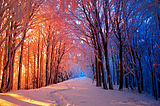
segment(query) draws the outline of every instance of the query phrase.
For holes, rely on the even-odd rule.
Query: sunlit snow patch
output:
[[[10,93],[4,93],[0,94],[1,95],[5,95],[10,96],[19,100],[24,101],[22,102],[27,102],[33,104],[44,106],[52,106],[50,105],[55,106],[58,104],[54,103],[56,104],[50,103],[48,103],[35,100],[29,98],[21,95]],[[7,101],[2,100],[5,102]],[[10,104],[12,105],[12,103],[9,103]],[[6,103],[8,104],[8,102]],[[15,104],[14,106],[16,106]],[[1,102],[0,101],[0,103],[1,103]],[[17,104],[17,106],[18,106],[18,105]]]
[[[0,99],[0,102],[1,106],[21,106],[10,102],[3,99]]]

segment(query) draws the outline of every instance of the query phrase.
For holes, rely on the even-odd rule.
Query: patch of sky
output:
[[[135,31],[138,32],[139,32],[139,30]]]
[[[76,21],[76,24],[80,25],[82,23],[80,21]]]
[[[144,22],[148,24],[152,18],[151,16],[150,18],[149,18]]]
[[[81,40],[82,45],[83,43],[83,41]]]
[[[81,56],[80,52],[78,55],[77,53],[77,56]]]

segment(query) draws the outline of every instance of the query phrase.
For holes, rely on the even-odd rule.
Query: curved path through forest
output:
[[[46,106],[160,106],[160,101],[156,101],[153,97],[150,97],[144,94],[140,94],[130,91],[106,90],[105,90],[100,87],[96,87],[95,84],[92,84],[92,80],[89,78],[84,77],[82,78],[77,78],[62,82],[62,83],[55,84],[45,87],[37,89],[27,90],[22,90],[14,91],[6,93],[1,93],[0,96],[0,106],[37,106],[41,105]],[[116,86],[113,87],[116,89]]]

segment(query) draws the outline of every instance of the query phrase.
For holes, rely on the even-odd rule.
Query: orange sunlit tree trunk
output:
[[[37,88],[41,87],[39,86],[40,82],[40,75],[39,77],[40,73],[40,68],[39,64],[40,60],[40,51],[39,53],[40,49],[39,51],[40,47],[40,32],[38,38],[38,43],[37,56]]]
[[[21,79],[22,71],[22,67],[23,63],[22,65],[23,59],[23,49],[24,45],[23,47],[24,41],[21,46],[20,58],[19,67],[18,81],[18,90],[21,89],[21,80],[22,78]],[[26,35],[26,30],[24,30],[23,35],[24,33],[23,37],[27,36]]]

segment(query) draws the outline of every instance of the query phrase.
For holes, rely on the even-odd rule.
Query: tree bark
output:
[[[100,72],[99,74],[98,61],[98,60],[96,56],[95,57],[95,64],[96,76],[96,85],[97,87],[101,86],[101,84],[99,76]]]
[[[119,24],[118,19],[116,19],[116,22],[118,34],[117,37],[118,35],[119,49],[119,67],[120,77],[120,81],[119,90],[123,90],[123,64],[122,66],[123,60],[123,54],[122,56],[123,49],[122,48],[123,44],[122,46],[122,41],[120,29],[120,25]]]
[[[4,53],[3,66],[3,73],[2,78],[1,91],[0,92],[6,92],[4,90],[6,89],[7,85],[7,75],[9,64],[10,55],[7,49],[8,49],[9,44],[8,42],[10,42],[6,40],[8,39],[6,39]],[[7,57],[8,55],[8,59]],[[8,44],[7,44],[7,43],[8,43]]]
[[[143,93],[141,91],[141,88],[139,78],[137,70],[138,71],[137,69],[135,57],[134,52],[132,47],[129,48],[131,48],[131,52],[133,59],[132,59],[135,69],[135,73],[137,81],[138,89],[139,93]]]
[[[18,81],[18,90],[21,89],[21,82],[22,68],[22,64],[23,60],[22,62],[23,58],[23,44],[25,43],[22,43],[21,48],[20,57],[19,68]],[[23,38],[25,38],[26,34],[26,30],[24,30],[23,34]]]
[[[29,59],[30,55],[29,53],[30,49],[29,40],[28,42],[28,57],[27,70],[26,81],[26,85],[25,89],[29,89],[29,65],[30,57]]]
[[[102,41],[104,49],[105,58],[106,64],[107,73],[107,77],[109,84],[109,89],[112,90],[113,90],[113,86],[112,81],[111,72],[109,63],[108,48],[108,33],[109,31],[108,26],[108,22],[107,9],[106,9],[108,5],[108,1],[105,1],[105,5],[103,6],[105,15],[105,25],[106,29],[105,40],[104,37],[102,34],[102,28],[100,28],[101,38],[102,36]],[[100,26],[100,21],[99,24]]]
[[[33,89],[37,88],[36,87],[36,54],[34,49],[33,53],[34,57],[34,69],[33,82]]]
[[[131,73],[129,73],[129,87],[133,90],[131,78]]]
[[[13,80],[14,66],[14,61],[15,55],[15,51],[16,50],[12,51],[11,56],[11,62],[9,71],[9,75],[8,84],[6,92],[12,90],[13,84]]]
[[[51,57],[50,66],[50,74],[49,83],[52,84],[53,84],[53,76],[54,72],[53,74],[54,64],[53,66],[54,62],[54,45],[52,45]]]
[[[98,35],[96,35],[96,37],[98,48],[97,46],[98,50],[98,59],[99,57],[98,62],[98,66],[100,66],[101,76],[102,77],[103,89],[108,89],[105,76],[103,66],[102,60],[103,62],[102,52],[100,47],[100,43]],[[99,59],[100,59],[100,60],[99,61]]]
[[[22,69],[22,64],[23,60],[22,62],[23,58],[23,43],[21,46],[20,58],[19,67],[18,82],[18,90],[22,89],[21,88],[21,81]]]
[[[141,81],[141,85],[142,91],[144,90],[143,83],[143,74],[142,70],[141,59],[139,58],[137,53],[135,54],[138,56],[136,56],[139,63],[140,72],[141,78],[140,76]]]
[[[40,87],[44,86],[43,85],[43,42],[42,45],[41,51],[40,64]]]
[[[122,90],[123,89],[123,65],[122,65],[123,59],[122,58],[123,56],[122,56],[122,52],[124,51],[122,50],[122,40],[121,40],[121,34],[120,33],[118,34],[119,35],[119,39],[118,39],[119,40],[119,70],[120,70],[120,86],[119,86],[119,90]],[[119,27],[119,26],[118,26]],[[120,31],[119,32],[120,32]]]
[[[37,57],[37,88],[41,87],[39,85],[39,70],[40,72],[39,65],[39,60],[40,56],[39,51],[40,45],[39,47],[40,43],[40,33],[39,35],[38,44]]]
[[[8,83],[6,91],[10,91],[12,89],[13,85],[13,80],[14,66],[14,62],[16,49],[12,50],[14,47],[15,49],[15,42],[14,37],[16,36],[16,32],[10,36],[9,37],[9,52],[8,52],[10,56],[9,60],[10,58],[9,67],[9,74]],[[13,26],[15,30],[16,28],[16,23],[11,22],[11,30],[13,30]]]
[[[47,47],[47,52],[46,65],[46,87],[49,83],[49,44]]]

